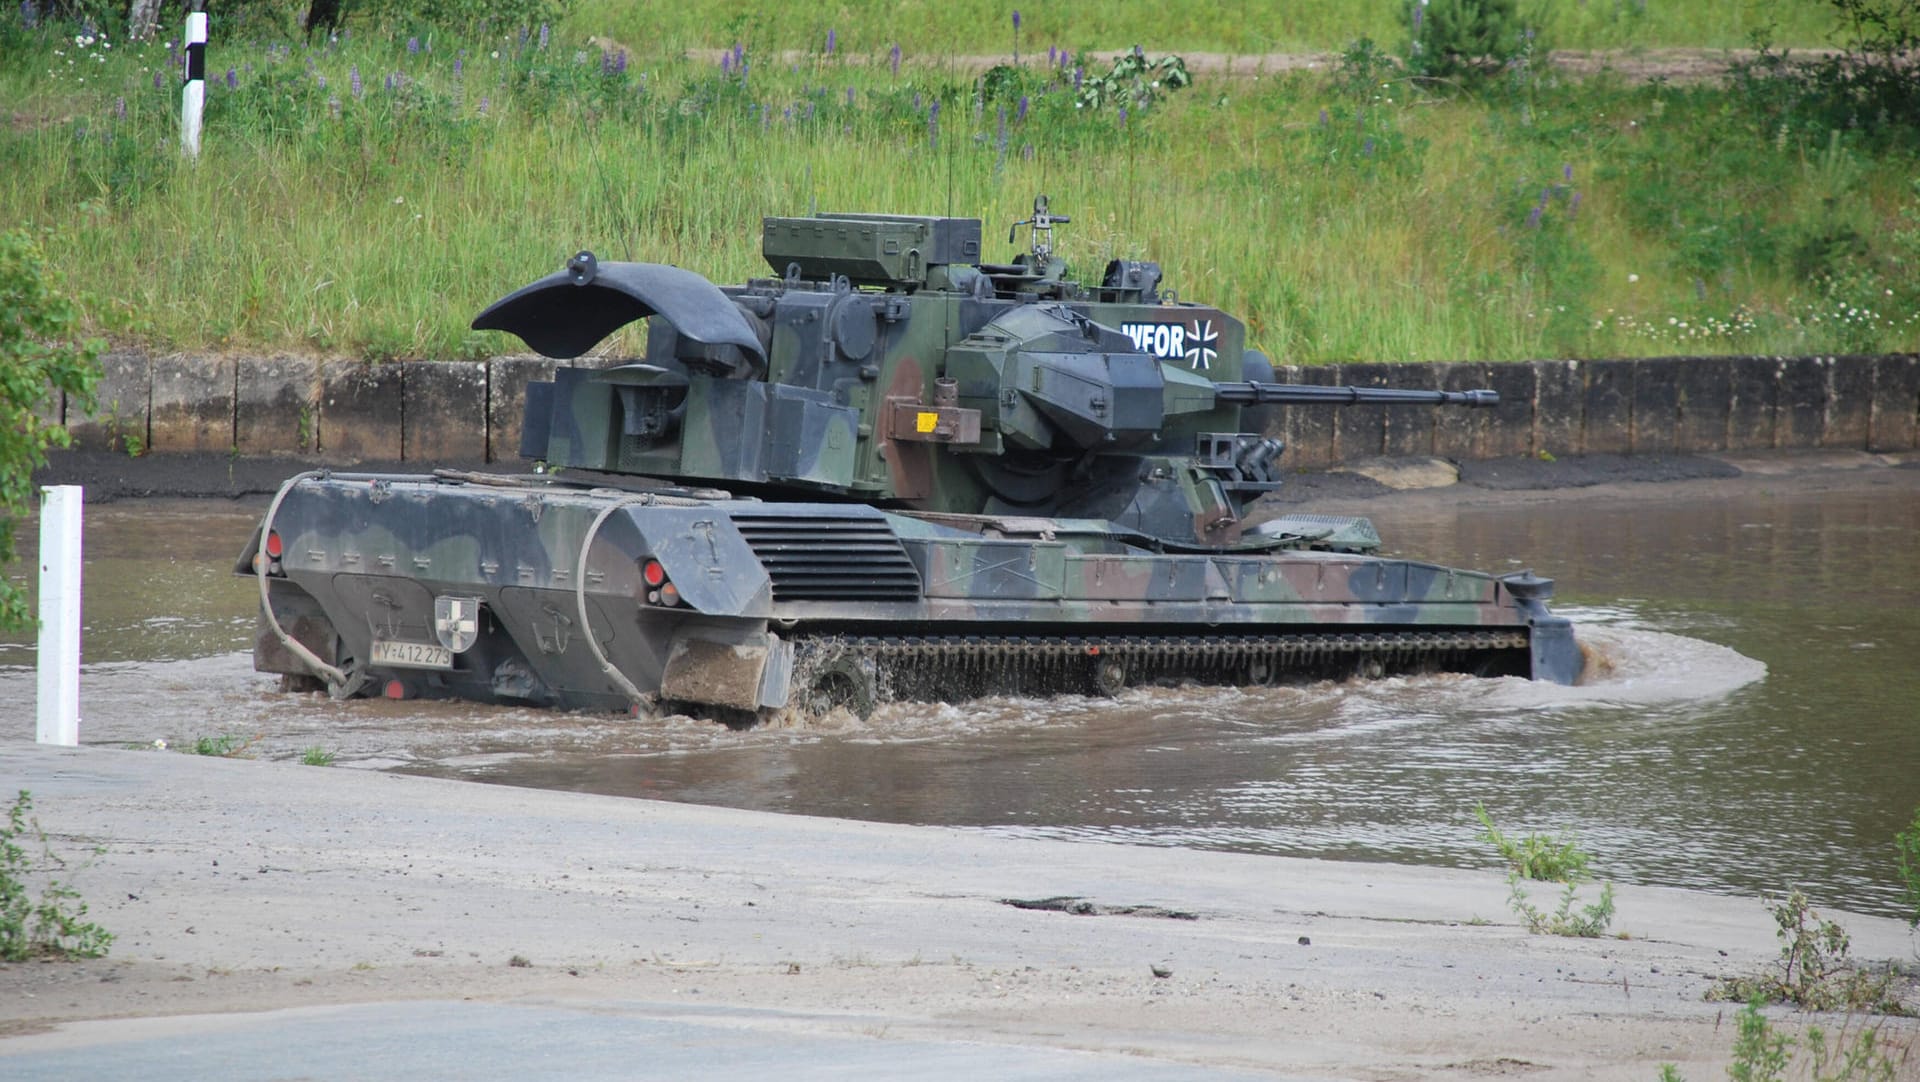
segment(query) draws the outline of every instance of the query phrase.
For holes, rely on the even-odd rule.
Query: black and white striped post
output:
[[[186,25],[185,41],[187,62],[186,80],[183,92],[182,141],[183,152],[189,157],[197,159],[199,152],[205,92],[205,53],[208,36],[208,14],[202,10],[189,13]]]

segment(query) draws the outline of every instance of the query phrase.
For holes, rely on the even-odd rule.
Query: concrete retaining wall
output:
[[[1279,368],[1275,378],[1296,382],[1451,389],[1492,387],[1503,400],[1493,411],[1414,407],[1263,407],[1250,420],[1288,443],[1287,463],[1313,468],[1382,455],[1433,455],[1461,460],[1532,454],[1703,452],[1791,448],[1852,448],[1875,451],[1913,450],[1920,445],[1920,354],[1816,357],[1681,357],[1632,360],[1367,364]],[[91,414],[61,413],[76,446],[89,449],[316,454],[341,465],[361,460],[469,461],[517,459],[522,391],[529,380],[550,378],[555,362],[521,357],[471,362],[364,363],[287,357],[245,358],[106,354],[98,408]]]

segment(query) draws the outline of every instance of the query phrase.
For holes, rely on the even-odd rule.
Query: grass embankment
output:
[[[669,50],[725,47],[739,39],[770,49],[821,50],[831,30],[839,51],[883,55],[896,43],[917,55],[1044,54],[1049,47],[1112,51],[1140,44],[1150,49],[1241,54],[1338,51],[1363,36],[1381,43],[1399,42],[1405,34],[1396,0],[1353,3],[1346,0],[1185,0],[1179,4],[1039,3],[1004,0],[889,0],[885,3],[770,4],[760,0],[709,0],[683,5],[637,5],[616,0],[574,0],[566,26],[581,35],[608,35],[630,44],[655,43]],[[1835,28],[1832,7],[1803,0],[1718,0],[1706,3],[1677,3],[1670,0],[1572,0],[1532,5],[1527,15],[1554,49],[1630,49],[1667,46],[1715,48],[1746,47],[1756,31],[1797,47],[1827,44]],[[1024,16],[1016,38],[1011,12],[1018,9]]]
[[[1255,344],[1290,362],[1913,349],[1920,340],[1920,206],[1915,155],[1862,129],[1804,124],[1763,87],[1632,85],[1604,77],[1570,85],[1537,70],[1474,96],[1418,88],[1388,69],[1200,79],[1148,111],[1074,107],[1074,62],[1048,66],[1048,40],[1100,41],[1146,27],[1025,23],[1020,71],[990,85],[908,48],[897,66],[882,35],[850,22],[799,60],[773,58],[829,16],[767,15],[779,33],[693,5],[663,14],[657,34],[608,19],[633,52],[624,63],[584,43],[590,8],[553,35],[414,39],[357,31],[337,47],[231,42],[210,52],[205,149],[197,165],[179,161],[176,74],[165,45],[77,44],[69,27],[23,31],[15,14],[0,15],[0,97],[12,119],[0,137],[0,218],[48,229],[47,249],[101,332],[162,348],[288,349],[375,357],[476,355],[517,350],[518,341],[464,329],[479,307],[589,246],[605,257],[676,262],[725,281],[767,272],[757,253],[758,218],[823,209],[956,214],[985,218],[989,258],[1006,258],[997,233],[1042,191],[1075,220],[1056,235],[1068,259],[1092,274],[1113,255],[1157,257],[1180,294],[1245,315]],[[999,16],[970,40],[930,4],[913,33],[977,53],[1012,50]],[[1183,23],[1179,41],[1145,38],[1146,49],[1244,47],[1232,17]],[[682,47],[723,40],[749,34],[744,67],[684,59]]]

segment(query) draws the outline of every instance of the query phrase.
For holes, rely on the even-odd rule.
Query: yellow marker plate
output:
[[[938,414],[933,412],[921,412],[916,413],[916,430],[921,433],[930,433],[935,431],[938,418]]]

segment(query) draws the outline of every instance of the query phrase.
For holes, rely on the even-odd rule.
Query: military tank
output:
[[[527,387],[520,451],[534,472],[400,475],[313,471],[290,478],[275,496],[235,569],[258,580],[261,606],[254,665],[292,686],[355,695],[448,697],[568,708],[689,710],[738,724],[787,708],[867,712],[884,699],[951,701],[989,693],[1116,693],[1134,683],[1242,684],[1444,670],[1573,683],[1584,663],[1568,621],[1547,609],[1553,583],[1528,573],[1498,576],[1378,555],[1379,537],[1366,519],[1290,513],[1249,525],[1248,502],[1281,486],[1280,441],[1245,429],[1244,411],[1265,404],[1495,407],[1495,393],[1281,385],[1230,314],[1174,296],[1155,262],[1114,260],[1095,283],[1071,281],[1051,242],[1061,216],[1042,197],[1025,220],[1031,243],[1008,264],[983,261],[981,219],[860,214],[765,218],[761,250],[776,275],[726,287],[673,265],[600,261],[589,251],[484,309],[471,325],[515,334],[543,356],[573,361],[631,322],[647,319],[644,356],[597,367],[563,366]]]

